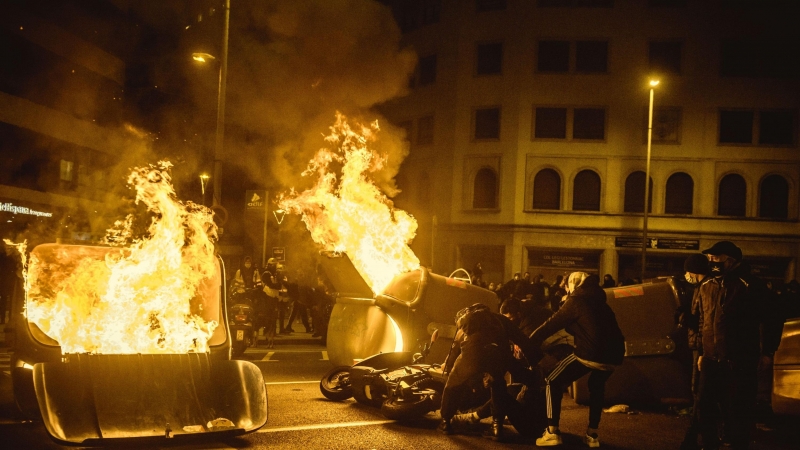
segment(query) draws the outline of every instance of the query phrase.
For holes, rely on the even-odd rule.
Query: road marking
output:
[[[269,359],[275,354],[274,350],[273,352],[269,352],[263,357],[261,361],[277,362],[277,360],[273,360]]]
[[[309,384],[313,383],[315,384],[320,383],[317,381],[288,381],[284,382],[266,382],[265,385],[274,385],[293,384]]]
[[[322,424],[285,427],[261,429],[256,432],[259,433],[269,433],[293,431],[315,430],[322,429],[344,428],[349,427],[371,426],[376,425],[381,425],[396,422],[393,420],[381,420],[377,421],[346,422],[342,423],[332,423]]]
[[[328,353],[327,351],[321,351],[322,355],[322,359],[320,360],[327,361],[329,360]]]

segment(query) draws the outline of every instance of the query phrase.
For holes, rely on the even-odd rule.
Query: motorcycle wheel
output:
[[[324,397],[331,400],[338,401],[345,400],[353,396],[353,391],[350,382],[350,366],[337,366],[328,371],[322,378],[319,385],[320,390]]]
[[[381,412],[387,418],[393,420],[407,420],[416,419],[434,410],[434,406],[430,397],[426,395],[420,396],[412,396],[410,400],[394,397],[387,399],[381,406]]]

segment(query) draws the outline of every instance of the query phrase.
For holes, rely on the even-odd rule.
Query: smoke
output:
[[[383,171],[376,175],[376,182],[390,197],[397,193],[393,180],[407,151],[401,132],[371,110],[372,106],[406,93],[408,78],[417,60],[412,50],[399,48],[401,35],[388,7],[371,0],[336,0],[332,1],[298,0],[234,4],[231,13],[231,31],[226,119],[233,127],[252,131],[247,138],[228,146],[227,160],[244,167],[261,168],[260,172],[251,169],[251,176],[272,189],[295,187],[302,183],[299,176],[315,152],[325,144],[322,139],[335,120],[336,111],[367,124],[377,118],[383,130],[376,149],[387,156],[387,164]]]

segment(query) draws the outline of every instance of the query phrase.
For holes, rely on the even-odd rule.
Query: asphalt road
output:
[[[248,350],[244,356],[262,370],[268,390],[269,416],[267,424],[258,431],[238,438],[217,442],[204,442],[176,445],[169,441],[146,447],[136,445],[125,448],[214,449],[246,448],[251,449],[399,449],[422,448],[449,449],[492,449],[533,447],[533,442],[517,435],[510,426],[506,427],[510,442],[496,443],[475,435],[444,436],[437,431],[438,415],[434,412],[413,423],[402,423],[386,420],[378,409],[365,406],[351,400],[336,402],[326,400],[319,392],[318,383],[322,374],[331,367],[323,347],[316,345],[283,345],[274,350],[262,348]],[[689,420],[660,407],[644,410],[636,410],[634,414],[603,414],[600,438],[603,449],[677,449]],[[56,449],[76,447],[63,447],[51,441],[41,423],[21,421],[14,406],[8,369],[8,355],[0,348],[0,433],[0,449]],[[565,398],[562,417],[565,449],[586,448],[581,440],[589,411]],[[798,433],[794,426],[769,432],[757,431],[753,449],[797,449]]]

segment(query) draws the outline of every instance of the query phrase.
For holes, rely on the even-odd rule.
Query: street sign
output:
[[[537,267],[545,267],[571,269],[597,269],[599,262],[600,253],[596,252],[553,250],[537,250],[529,251],[529,265]]]
[[[285,262],[285,247],[273,247],[272,250],[272,257],[279,261],[284,262]]]
[[[245,212],[263,212],[266,206],[267,202],[267,190],[246,190],[245,207]]]
[[[647,248],[652,249],[683,250],[699,250],[699,239],[684,239],[664,238],[654,237],[648,239]],[[618,236],[615,239],[615,246],[623,248],[642,248],[642,237]]]

